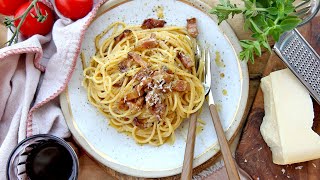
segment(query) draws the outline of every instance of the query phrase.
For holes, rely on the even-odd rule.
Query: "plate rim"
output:
[[[142,170],[136,169],[132,167],[126,166],[116,162],[111,159],[100,154],[98,150],[93,150],[95,149],[85,138],[77,126],[74,122],[71,108],[69,102],[68,91],[69,85],[66,89],[60,96],[60,102],[61,108],[65,117],[66,122],[75,140],[87,153],[102,165],[124,174],[132,176],[141,177],[154,178],[165,177],[175,175],[181,173],[182,166],[176,168],[165,170],[156,171],[152,170]],[[238,65],[240,77],[241,91],[241,96],[239,100],[238,107],[233,122],[227,129],[226,134],[228,141],[232,141],[240,130],[243,123],[245,119],[243,116],[245,112],[246,106],[248,101],[249,85],[249,80],[247,64],[243,62],[240,62],[237,56],[238,61]],[[218,26],[220,31],[228,42],[236,55],[241,51],[239,40],[230,26],[227,22],[223,22]],[[210,159],[218,155],[218,153],[220,150],[216,142],[213,146],[199,156],[195,158],[194,163],[194,168],[201,165]],[[206,12],[204,12],[212,8],[207,4],[200,0],[177,0],[187,4],[200,10],[207,15],[216,22],[217,22],[216,18]],[[106,12],[124,3],[131,1],[132,0],[111,0],[106,2],[103,6],[109,6],[106,8],[100,7],[98,14],[95,19],[99,17]]]

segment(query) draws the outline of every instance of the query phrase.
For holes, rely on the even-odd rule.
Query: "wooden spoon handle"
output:
[[[211,104],[210,107],[210,111],[214,125],[217,135],[221,150],[221,151],[224,161],[228,176],[230,180],[240,180],[239,174],[232,156],[229,146],[227,142],[223,128],[220,120],[219,115],[216,109],[215,105]]]
[[[188,133],[187,137],[187,141],[185,150],[184,159],[181,177],[182,180],[191,180],[192,176],[193,159],[194,155],[195,138],[196,134],[196,133],[197,113],[193,113],[190,118],[189,125]]]

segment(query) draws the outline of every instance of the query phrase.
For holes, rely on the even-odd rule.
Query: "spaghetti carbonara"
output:
[[[195,56],[194,51],[195,39],[191,37],[186,28],[182,27],[171,26],[163,27],[163,25],[149,28],[150,22],[145,26],[130,26],[122,22],[117,22],[112,24],[95,38],[96,54],[91,57],[89,65],[84,68],[84,77],[83,85],[87,90],[87,95],[90,102],[109,119],[110,124],[120,132],[125,132],[131,134],[135,141],[140,144],[145,144],[160,145],[169,141],[173,142],[175,138],[174,132],[179,126],[183,120],[200,109],[204,101],[204,89],[199,79],[201,72],[197,72],[195,66]]]

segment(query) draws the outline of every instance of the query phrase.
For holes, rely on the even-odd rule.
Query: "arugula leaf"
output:
[[[241,40],[240,44],[244,50],[240,54],[241,60],[254,62],[255,55],[260,57],[262,53],[262,49],[266,49],[271,52],[271,48],[269,42],[270,39],[275,39],[273,40],[278,41],[282,33],[289,31],[295,28],[301,21],[299,17],[291,15],[295,13],[295,7],[293,4],[294,0],[244,0],[244,7],[239,7],[235,4],[231,4],[230,0],[220,0],[220,3],[209,12],[218,16],[219,24],[223,21],[237,14],[243,14],[245,19],[244,28],[246,30],[250,30],[253,32],[252,36],[253,40]]]

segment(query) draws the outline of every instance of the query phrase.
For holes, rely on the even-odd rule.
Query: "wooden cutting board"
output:
[[[313,180],[320,179],[320,159],[314,160],[307,162],[299,163],[288,165],[277,165],[272,162],[272,155],[271,151],[263,139],[260,133],[260,127],[264,114],[264,109],[263,94],[261,89],[259,89],[256,95],[256,97],[249,116],[238,146],[236,152],[236,160],[239,166],[252,176],[253,179],[267,180],[272,179],[290,179]],[[320,52],[320,15],[307,26],[299,30],[319,54]],[[285,68],[284,64],[281,61],[275,54],[271,54],[263,76],[269,75],[271,72]],[[314,111],[315,117],[312,129],[320,135],[320,105],[314,102]]]

